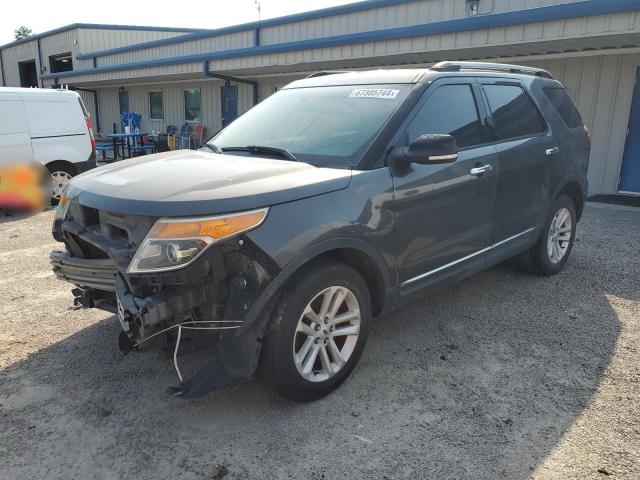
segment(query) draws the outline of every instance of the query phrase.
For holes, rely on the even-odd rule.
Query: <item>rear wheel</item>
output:
[[[264,339],[259,375],[283,395],[298,401],[309,401],[325,396],[339,386],[354,368],[362,352],[367,337],[371,311],[369,293],[363,279],[355,270],[336,261],[314,262],[296,275],[285,290],[275,309]]]
[[[541,275],[554,275],[561,271],[566,263],[571,252],[575,237],[577,220],[575,207],[573,201],[568,197],[563,195],[558,198],[551,207],[539,240],[525,255],[525,264],[535,273]]]
[[[53,191],[52,193],[51,204],[56,206],[63,193],[66,186],[76,174],[76,170],[72,165],[65,162],[55,162],[46,166],[51,174]]]

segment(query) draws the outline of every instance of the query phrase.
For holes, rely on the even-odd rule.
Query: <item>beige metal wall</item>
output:
[[[265,45],[300,40],[310,39],[352,33],[391,28],[463,18],[467,17],[466,4],[464,0],[422,0],[394,6],[371,9],[364,11],[293,23],[261,29],[261,44]],[[520,10],[562,3],[571,3],[579,0],[486,0],[481,3],[480,14],[498,13],[508,11]]]
[[[254,35],[253,31],[245,31],[222,36],[193,41],[182,42],[176,44],[123,53],[111,56],[99,57],[97,61],[98,66],[104,66],[116,64],[131,63],[139,62],[148,60],[184,56],[196,54],[245,48],[254,46]]]
[[[607,34],[610,46],[623,46],[625,41],[621,34],[636,34],[640,29],[640,12],[593,16],[588,18],[572,18],[563,20],[485,29],[475,31],[440,34],[395,40],[373,42],[301,51],[210,61],[210,69],[215,71],[234,70],[279,66],[283,72],[304,63],[340,62],[348,60],[351,65],[367,64],[366,59],[374,59],[376,64],[387,63],[402,64],[398,60],[399,56],[414,57],[414,61],[431,62],[445,58],[450,59],[468,58],[469,50],[475,51],[472,58],[486,58],[499,49],[505,55],[545,53],[549,51],[582,50],[592,46],[591,42],[600,42],[599,37]],[[385,61],[384,56],[397,57]]]
[[[32,60],[36,60],[36,69],[40,69],[40,65],[38,61],[37,46],[36,41],[31,41],[12,46],[12,47],[2,50],[2,57],[5,76],[5,86],[14,87],[20,87],[20,81],[18,63],[22,61]]]
[[[206,126],[208,136],[221,128],[221,89],[223,81],[212,79],[197,81],[189,81],[157,84],[137,85],[124,87],[129,93],[129,103],[131,111],[142,113],[142,129],[146,131],[165,132],[168,125],[173,125],[179,128],[185,122],[184,109],[184,89],[199,88],[201,92],[202,123]],[[112,132],[114,122],[120,132],[120,117],[118,95],[119,87],[101,88],[98,91],[101,127],[104,134]],[[164,121],[150,121],[149,91],[162,90],[163,94]],[[253,106],[253,93],[252,86],[247,84],[238,84],[238,111],[239,115]]]
[[[81,46],[81,53],[87,53],[99,50],[104,50],[156,40],[188,34],[184,32],[158,31],[138,30],[124,29],[120,30],[104,29],[87,29],[83,28],[78,30],[78,39]],[[171,17],[167,16],[169,22]]]
[[[627,54],[625,55],[606,55],[571,58],[526,63],[548,69],[562,82],[574,100],[593,136],[593,141],[588,175],[591,194],[617,194],[620,171],[626,138],[636,70],[640,65],[640,54]]]

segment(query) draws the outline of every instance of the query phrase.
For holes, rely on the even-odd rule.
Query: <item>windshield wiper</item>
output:
[[[221,148],[222,152],[233,151],[243,151],[260,154],[260,153],[267,154],[275,155],[289,160],[298,162],[299,160],[290,152],[284,149],[274,147],[253,145],[250,145],[245,147],[225,147]]]
[[[209,149],[215,153],[223,153],[221,149],[216,145],[212,143],[206,143],[202,145],[201,148],[205,148],[205,147]]]

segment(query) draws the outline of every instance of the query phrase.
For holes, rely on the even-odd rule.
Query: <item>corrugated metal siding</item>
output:
[[[425,53],[419,61],[423,62],[436,61],[442,57],[436,52],[447,52],[452,60],[458,58],[453,52],[467,48],[506,47],[504,55],[546,53],[544,45],[530,46],[539,41],[562,41],[563,50],[581,50],[587,46],[589,41],[599,35],[608,35],[628,32],[637,33],[640,28],[640,12],[596,16],[588,18],[574,18],[565,20],[504,27],[474,31],[432,35],[396,40],[373,42],[272,54],[212,61],[210,65],[211,70],[224,71],[278,65],[286,66],[315,62],[323,62],[350,59],[354,60],[386,56]]]
[[[178,36],[185,35],[185,32],[170,32],[137,30],[118,30],[96,29],[78,29],[78,39],[81,53],[85,53],[109,49],[156,40]]]
[[[20,85],[18,62],[30,60],[36,60],[36,69],[40,67],[37,57],[38,57],[36,41],[32,41],[13,46],[2,50],[4,70],[6,77],[5,86],[12,87],[19,87]]]
[[[142,114],[142,129],[165,132],[168,125],[173,125],[179,128],[185,122],[184,111],[184,89],[199,88],[201,93],[202,122],[207,130],[207,135],[210,135],[221,128],[221,91],[222,81],[210,79],[212,80],[193,81],[155,85],[130,86],[125,88],[129,93],[129,102],[131,110]],[[118,88],[101,88],[98,92],[101,122],[103,133],[111,133],[114,122],[120,131]],[[149,92],[153,90],[163,90],[164,121],[150,121]],[[253,104],[253,93],[251,85],[238,84],[238,113],[240,114],[249,109]]]
[[[117,64],[130,63],[172,57],[184,56],[194,54],[222,51],[243,48],[254,46],[254,35],[253,31],[245,31],[222,36],[164,46],[112,55],[98,58],[98,66],[103,66]]]
[[[84,83],[118,80],[121,80],[123,84],[129,79],[134,79],[154,77],[164,77],[167,81],[171,81],[170,76],[174,75],[191,74],[195,74],[202,75],[203,68],[201,63],[193,63],[189,64],[184,64],[127,70],[68,77],[63,78],[64,83],[80,85]]]
[[[61,33],[49,36],[40,40],[42,59],[43,64],[46,69],[46,73],[49,73],[49,56],[71,52],[73,56],[73,65],[74,69],[78,69],[80,66],[79,62],[74,56],[79,53],[79,48],[77,38],[77,29],[73,29]]]
[[[467,16],[465,0],[423,0],[405,4],[322,18],[261,29],[261,44],[265,45],[272,44],[374,30],[391,28],[463,18]],[[564,3],[572,3],[580,0],[486,0],[481,3],[480,14],[498,13],[509,11],[520,10]]]
[[[590,127],[593,137],[590,165],[588,174],[591,194],[616,194],[625,143],[636,69],[640,64],[640,54],[618,55],[596,56],[535,62],[522,62],[529,65],[541,67],[549,70],[563,83],[579,109],[586,124]]]
[[[259,101],[263,100],[277,91],[288,84],[294,81],[304,77],[304,75],[295,75],[291,76],[281,76],[269,78],[261,79],[258,81]]]

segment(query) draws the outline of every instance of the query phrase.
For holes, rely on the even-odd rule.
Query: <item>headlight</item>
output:
[[[182,219],[172,218],[161,219],[156,222],[137,251],[128,269],[128,273],[136,273],[172,270],[181,268],[192,262],[208,247],[215,242],[238,234],[257,227],[263,222],[269,209],[265,209],[214,217],[186,218]]]

